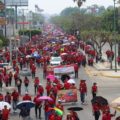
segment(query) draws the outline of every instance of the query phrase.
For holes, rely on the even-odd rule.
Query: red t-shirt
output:
[[[27,95],[23,96],[23,98],[24,102],[26,100],[30,100],[31,101],[32,100],[30,95]]]

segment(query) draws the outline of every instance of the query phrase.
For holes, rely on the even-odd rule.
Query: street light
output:
[[[115,42],[115,48],[114,46],[115,54],[115,72],[117,72],[117,60],[116,62],[117,58],[116,60],[117,54],[116,56],[117,50],[116,42],[117,44],[115,36],[116,28],[116,19],[115,10],[115,6],[116,2],[115,4],[116,0],[113,0],[114,4],[114,24],[113,28],[114,26],[113,30]]]

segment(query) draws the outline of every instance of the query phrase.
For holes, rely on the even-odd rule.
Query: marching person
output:
[[[100,114],[100,110],[97,103],[93,103],[95,104],[92,104],[93,111],[93,115],[95,118],[95,120],[99,120]]]
[[[93,83],[93,85],[91,89],[92,94],[93,98],[96,97],[97,91],[98,91],[97,84],[98,83]]]
[[[4,98],[6,103],[7,101],[10,105],[11,103],[11,96],[9,92],[7,92]]]
[[[111,115],[110,110],[105,110],[102,115],[102,120],[112,120],[112,116],[113,118],[116,114],[116,111],[112,114]]]
[[[85,95],[87,95],[87,86],[85,80],[81,80],[80,83],[79,88],[80,94],[81,104],[84,104],[85,100]]]
[[[29,80],[25,75],[24,84],[25,88],[25,92],[28,92]]]
[[[40,81],[38,77],[35,77],[34,84],[34,89],[36,95],[38,84],[39,86]]]
[[[35,104],[35,114],[37,119],[37,115],[38,115],[40,120],[41,117],[41,114],[42,102],[37,99],[41,96],[40,95],[38,92],[37,96],[35,96],[33,101]],[[36,114],[39,112],[39,116],[38,114]],[[38,111],[38,112],[37,112],[37,111]]]
[[[9,110],[5,104],[3,111],[2,109],[2,120],[8,120],[9,119],[10,109]]]
[[[13,104],[12,102],[14,113],[16,111],[16,107],[19,100],[19,93],[15,90],[14,90],[11,95],[12,96],[12,100]]]
[[[21,89],[22,81],[20,77],[18,77],[16,81],[16,85],[19,93],[21,96]]]

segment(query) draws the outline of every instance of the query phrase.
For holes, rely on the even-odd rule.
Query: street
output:
[[[82,66],[79,70],[79,78],[80,79],[76,80],[77,89],[79,85],[79,80],[82,79],[86,79],[86,81],[88,88],[88,92],[86,98],[86,105],[81,105],[79,94],[79,90],[78,93],[78,102],[74,104],[70,105],[69,103],[69,105],[65,105],[64,108],[65,109],[64,114],[63,120],[65,120],[66,115],[69,111],[67,109],[68,107],[73,106],[79,106],[83,108],[83,110],[79,112],[78,113],[78,114],[80,118],[80,120],[94,120],[93,114],[92,113],[91,102],[90,102],[92,97],[91,94],[91,87],[93,82],[97,82],[98,86],[98,95],[100,95],[108,99],[109,103],[114,99],[118,97],[119,97],[120,85],[119,78],[107,78],[99,75],[97,76],[93,76],[91,73],[90,75],[88,70],[87,72],[87,68],[90,66],[86,66],[88,67],[84,69]],[[36,76],[39,76],[40,78],[40,80],[44,87],[46,81],[43,78],[42,70],[41,68],[36,71],[38,71]],[[34,95],[33,81],[30,76],[31,83],[30,81],[29,91],[29,94]],[[19,117],[19,110],[18,113],[14,114],[12,113],[10,116],[10,120],[17,120],[21,119]],[[31,118],[32,120],[36,120],[34,112],[34,109],[32,109],[31,112]],[[44,112],[42,109],[42,120],[44,120]],[[25,92],[24,87],[23,85],[22,94],[26,93]],[[111,108],[111,112],[114,112],[114,109]],[[116,116],[120,115],[118,111]],[[91,68],[91,70],[93,69],[95,68]],[[112,119],[114,120],[114,118]]]

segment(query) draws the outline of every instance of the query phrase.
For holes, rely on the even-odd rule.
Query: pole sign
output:
[[[28,0],[6,0],[6,6],[28,6]],[[4,0],[0,0],[3,2],[4,4]]]

